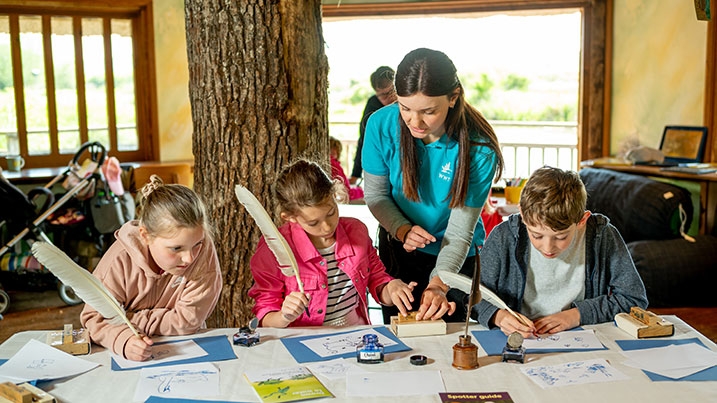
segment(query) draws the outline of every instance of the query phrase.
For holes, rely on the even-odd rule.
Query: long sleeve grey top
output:
[[[593,213],[587,220],[585,239],[586,244],[585,271],[585,296],[583,300],[573,302],[572,307],[576,307],[580,313],[580,324],[585,325],[611,321],[617,313],[628,312],[634,305],[645,309],[648,304],[644,285],[635,267],[626,245],[619,233],[606,216]],[[519,214],[514,214],[493,229],[480,254],[481,264],[481,283],[494,292],[513,310],[520,311],[524,295],[531,246],[527,230]],[[484,300],[473,307],[473,318],[477,314],[478,321],[486,326],[499,308]]]

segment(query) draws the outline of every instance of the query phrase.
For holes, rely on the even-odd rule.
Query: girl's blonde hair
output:
[[[139,200],[137,217],[140,225],[145,227],[149,235],[153,237],[160,235],[165,236],[170,235],[180,228],[195,228],[201,225],[207,234],[210,234],[207,218],[206,209],[203,202],[193,190],[183,185],[177,184],[164,184],[161,178],[156,175],[151,175],[149,182],[141,188]]]
[[[348,202],[348,195],[343,183],[330,177],[316,162],[300,159],[285,167],[279,174],[274,185],[274,192],[281,212],[293,215],[297,214],[300,208],[316,206],[325,203],[331,198],[339,202]]]

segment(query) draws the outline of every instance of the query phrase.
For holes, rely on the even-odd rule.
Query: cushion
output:
[[[679,186],[656,181],[644,176],[624,173],[606,169],[584,168],[579,172],[588,193],[587,209],[593,212],[601,213],[609,217],[612,223],[619,231],[626,242],[642,240],[659,240],[680,238],[681,224],[686,232],[690,226],[693,214],[693,206],[689,191]],[[680,207],[684,210],[684,223],[681,218]]]
[[[717,306],[717,295],[714,291],[714,287],[717,282],[717,237],[709,235],[697,235],[694,243],[683,239],[679,239],[655,241],[637,241],[628,244],[628,248],[638,271],[645,285],[650,306],[659,307],[698,306]]]

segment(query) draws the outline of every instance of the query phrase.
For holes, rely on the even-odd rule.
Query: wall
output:
[[[707,22],[697,20],[693,2],[681,0],[614,0],[613,78],[612,83],[611,139],[610,148],[612,156],[623,152],[626,146],[636,142],[649,147],[658,148],[664,126],[669,124],[692,125],[703,125],[703,120]]]
[[[614,0],[613,63],[610,130],[611,134],[610,154],[621,153],[628,142],[637,142],[657,149],[665,124],[703,125],[703,115],[707,22],[697,20],[692,1],[683,0]],[[192,130],[191,111],[188,92],[188,73],[183,0],[154,1],[156,69],[158,89],[160,161],[192,160]]]
[[[192,134],[193,130],[188,88],[189,76],[186,46],[184,0],[162,0],[153,2],[157,91],[159,130],[160,162],[193,160],[192,147]]]

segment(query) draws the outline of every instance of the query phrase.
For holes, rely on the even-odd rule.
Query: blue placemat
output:
[[[501,355],[504,347],[506,346],[508,336],[503,333],[500,329],[493,329],[493,330],[471,331],[476,340],[489,356]],[[585,349],[576,349],[526,349],[526,353],[548,353],[563,352],[586,351],[604,350],[608,348],[604,347],[599,348]],[[570,330],[584,330],[579,327]]]
[[[207,355],[188,359],[154,364],[148,361],[146,365],[130,368],[121,368],[112,357],[111,363],[111,369],[115,371],[131,370],[143,368],[193,363],[222,361],[237,358],[229,341],[227,335],[219,335],[221,336],[200,337],[188,339],[193,341],[208,353]],[[186,340],[176,340],[157,344],[173,343]]]
[[[663,339],[648,339],[626,340],[616,340],[616,342],[621,349],[625,351],[662,347],[670,345],[679,345],[691,343],[696,343],[701,346],[706,347],[698,338],[690,338],[688,339],[669,340]],[[717,381],[717,365],[694,374],[681,378],[676,379],[667,377],[644,370],[642,371],[653,381]]]
[[[340,358],[351,358],[357,356],[355,351],[323,357],[319,355],[302,343],[302,341],[321,338],[355,332],[355,330],[343,332],[329,333],[279,339],[284,345],[298,363],[324,361]],[[386,338],[398,343],[384,348],[384,354],[412,350],[396,337],[388,328],[380,326],[381,327],[368,328],[363,331],[366,333],[380,333],[379,339]]]

